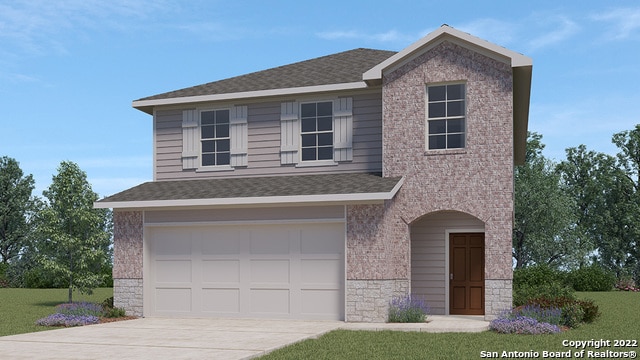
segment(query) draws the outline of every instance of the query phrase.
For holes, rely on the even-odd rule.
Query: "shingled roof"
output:
[[[364,73],[396,53],[392,51],[360,48],[356,49],[256,72],[182,89],[143,98],[135,101],[141,101],[211,95],[266,90],[347,83],[362,81],[362,77]]]
[[[323,202],[378,201],[392,198],[402,184],[401,177],[384,178],[375,174],[359,173],[344,173],[342,174],[330,174],[283,176],[186,180],[147,182],[103,199],[95,203],[95,207],[110,208],[197,205],[228,205],[270,203]]]

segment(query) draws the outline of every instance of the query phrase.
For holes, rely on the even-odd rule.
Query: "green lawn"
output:
[[[35,321],[40,318],[45,317],[55,312],[54,306],[68,301],[68,289],[32,289],[0,288],[0,336],[2,336],[39,331],[48,330],[52,328],[39,326],[35,325]],[[92,295],[84,295],[74,291],[73,297],[74,301],[88,301],[100,303],[109,297],[113,296],[113,288],[99,288],[94,291]]]
[[[556,335],[508,335],[491,332],[473,333],[443,333],[439,334],[385,331],[379,332],[338,330],[326,334],[318,339],[304,341],[279,350],[260,358],[262,360],[285,359],[466,359],[481,359],[481,351],[498,352],[499,357],[503,351],[538,352],[538,358],[543,358],[543,351],[557,352],[578,351],[562,345],[562,340],[588,340],[595,339],[616,340],[635,340],[640,342],[640,293],[622,292],[596,292],[592,293],[579,293],[580,297],[595,300],[600,309],[602,316],[592,324],[583,324],[578,328]],[[639,347],[617,348],[602,348],[598,350],[591,347],[587,351],[640,351]]]

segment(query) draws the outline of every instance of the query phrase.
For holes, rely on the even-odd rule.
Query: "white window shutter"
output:
[[[352,98],[341,98],[334,100],[334,118],[333,122],[334,132],[334,162],[353,161],[353,147],[352,143],[353,133],[353,123],[352,102]]]
[[[299,155],[298,156],[299,146],[300,130],[298,110],[298,102],[283,102],[281,105],[281,164],[294,164],[298,163]]]
[[[183,169],[196,169],[200,165],[198,164],[200,151],[199,136],[199,126],[198,111],[194,109],[191,110],[183,110],[182,115],[182,128],[183,136],[182,141],[183,145],[182,156],[182,161]]]
[[[247,106],[233,106],[230,111],[230,155],[231,153],[230,165],[234,167],[248,166],[248,135],[247,112]]]

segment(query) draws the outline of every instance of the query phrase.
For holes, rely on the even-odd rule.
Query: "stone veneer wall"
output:
[[[348,270],[349,279],[364,279],[368,275],[385,274],[371,279],[405,279],[410,273],[410,243],[409,224],[427,214],[442,210],[453,210],[471,214],[485,223],[485,316],[490,319],[510,303],[512,271],[511,245],[513,206],[513,130],[512,73],[510,65],[472,51],[451,42],[444,41],[384,76],[383,81],[383,176],[405,176],[405,182],[394,199],[386,202],[384,216],[378,214],[375,223],[386,239],[373,241],[381,249],[389,251],[391,255],[369,256],[364,264],[356,263],[354,254],[348,255],[348,266],[355,266],[356,272]],[[425,143],[426,121],[426,85],[463,81],[466,85],[467,125],[465,149],[427,151]]]
[[[410,284],[406,263],[410,262],[410,255],[406,250],[409,244],[409,236],[395,236],[398,232],[395,226],[386,221],[387,204],[374,205],[347,205],[347,252],[346,256],[347,268],[346,291],[346,321],[353,322],[386,322],[388,318],[388,305],[393,297],[403,296],[409,292]],[[406,224],[401,223],[408,230]]]
[[[113,215],[114,233],[114,264],[113,268],[114,290],[114,306],[124,308],[128,315],[143,316],[143,213],[139,211],[114,211]]]
[[[346,312],[347,314],[346,321],[351,322],[386,322],[388,318],[389,301],[394,297],[399,297],[403,296],[409,292],[410,284],[408,280],[347,280],[346,287]]]
[[[512,280],[508,279],[502,279],[498,280],[485,280],[485,320],[493,320],[504,311],[512,308]]]

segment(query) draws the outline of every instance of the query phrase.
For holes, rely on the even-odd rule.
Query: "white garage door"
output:
[[[187,227],[147,227],[147,239],[149,266],[145,276],[145,315],[150,316],[241,317],[256,317],[310,319],[344,319],[344,223],[322,223],[317,224],[239,225],[226,225]]]

